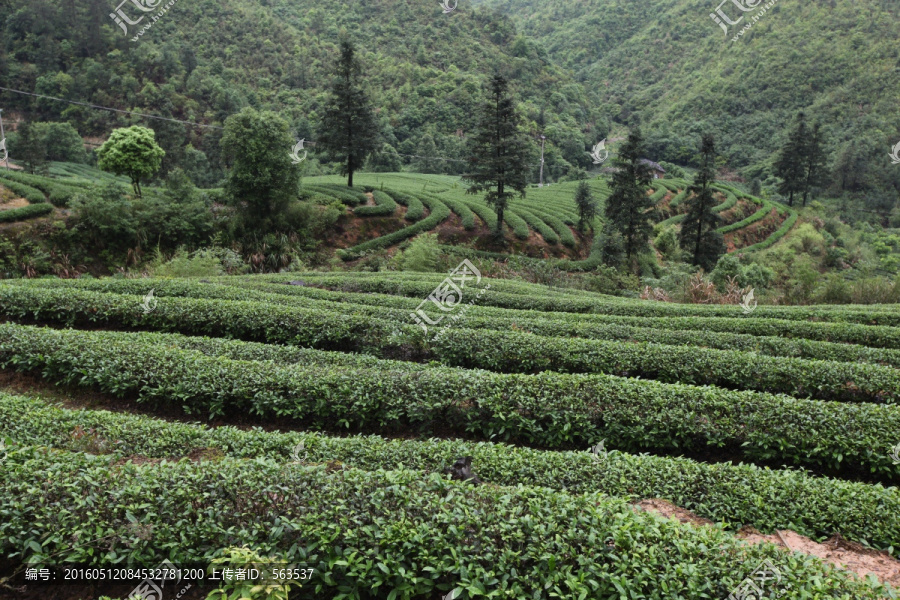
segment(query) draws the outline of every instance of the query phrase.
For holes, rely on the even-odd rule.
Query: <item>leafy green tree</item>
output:
[[[597,213],[598,204],[596,200],[593,196],[589,184],[585,181],[581,181],[576,189],[575,200],[579,215],[578,230],[583,233],[587,225],[593,228],[593,221]]]
[[[789,196],[789,206],[793,205],[794,194],[803,192],[806,180],[806,163],[807,129],[804,113],[800,112],[797,118],[797,125],[791,133],[774,166],[775,175],[782,180],[778,187],[779,193]]]
[[[15,148],[18,157],[32,174],[46,171],[46,160],[47,150],[34,126],[30,122],[25,122],[20,125],[17,131],[17,141]]]
[[[650,167],[642,162],[644,151],[644,141],[639,127],[634,127],[621,147],[614,161],[616,170],[612,177],[611,194],[607,200],[605,213],[609,238],[615,240],[614,232],[619,234],[621,241],[621,251],[632,272],[637,270],[637,256],[648,249],[648,240],[652,230],[651,215],[654,206],[646,192],[651,180]]]
[[[399,172],[402,168],[402,160],[396,149],[390,143],[383,143],[381,148],[369,156],[367,164],[367,168],[373,172]]]
[[[353,174],[365,164],[366,157],[375,149],[378,137],[378,129],[371,101],[362,87],[363,69],[356,55],[356,49],[349,40],[343,39],[340,43],[340,56],[335,67],[336,73],[321,125],[317,148],[321,148],[330,160],[338,160],[342,162],[341,173],[348,175],[348,186],[353,186]]]
[[[422,138],[416,150],[417,157],[413,164],[413,168],[417,171],[423,173],[440,173],[439,160],[435,158],[438,154],[438,150],[433,136],[428,132]]]
[[[114,130],[107,141],[97,150],[99,168],[113,173],[117,175],[124,175],[130,178],[133,189],[138,198],[143,196],[140,185],[141,179],[150,177],[158,171],[165,152],[156,142],[153,130],[138,126],[127,127]]]
[[[680,247],[689,253],[693,264],[700,266],[707,271],[711,271],[716,265],[719,258],[725,251],[723,236],[717,232],[721,219],[712,209],[717,203],[710,186],[715,182],[716,166],[716,157],[714,139],[711,134],[702,135],[700,159],[700,167],[690,188],[687,201],[688,211],[683,221],[680,236]]]
[[[521,129],[522,120],[516,109],[515,103],[508,90],[509,84],[505,77],[496,74],[490,81],[487,101],[483,104],[477,129],[470,141],[468,161],[470,169],[462,177],[470,184],[465,193],[472,194],[486,191],[485,202],[494,208],[498,218],[495,235],[502,238],[503,217],[509,201],[516,194],[524,198],[532,169],[529,163],[533,157],[530,141]]]
[[[300,173],[299,166],[292,163],[290,152],[294,144],[287,122],[275,113],[268,111],[259,112],[251,108],[246,108],[239,113],[230,117],[226,121],[221,143],[223,156],[230,165],[225,186],[226,199],[236,210],[239,217],[238,229],[249,231],[285,230],[284,214],[291,201],[297,197]]]
[[[85,155],[83,141],[77,130],[70,123],[35,123],[34,128],[37,135],[41,140],[47,151],[47,159],[51,161],[57,161],[85,163]]]
[[[809,194],[812,188],[823,185],[826,181],[825,175],[826,159],[825,153],[823,147],[822,133],[820,124],[816,123],[813,127],[812,133],[809,138],[805,148],[805,169],[806,175],[803,192],[803,206],[806,206]]]

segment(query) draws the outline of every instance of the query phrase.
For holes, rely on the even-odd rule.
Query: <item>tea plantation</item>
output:
[[[766,533],[785,528],[819,540],[835,535],[895,555],[900,547],[900,310],[890,306],[760,306],[747,315],[739,306],[655,303],[473,276],[439,307],[428,299],[448,275],[401,272],[309,272],[196,279],[11,280],[0,282],[0,363],[8,374],[113,404],[114,412],[37,396],[0,393],[0,436],[5,445],[0,480],[0,554],[12,565],[207,564],[235,546],[314,569],[312,577],[291,588],[290,598],[725,599],[763,563],[776,568],[781,578],[765,598],[854,599],[897,598],[891,588],[773,546],[744,544],[733,533],[747,525]],[[447,209],[465,221],[482,208],[449,189],[376,191],[376,209],[429,212],[418,224]],[[566,203],[552,203],[552,186],[545,196],[512,211],[528,226],[565,245]],[[716,524],[700,528],[638,510],[631,503],[646,498],[662,498]],[[444,470],[467,455],[481,484],[453,479]],[[321,181],[319,191],[353,203],[350,193]],[[679,186],[655,191],[670,206]],[[738,203],[736,190],[723,188],[726,202]]]

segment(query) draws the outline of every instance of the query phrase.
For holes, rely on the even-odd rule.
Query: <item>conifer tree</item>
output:
[[[362,87],[363,69],[356,55],[356,49],[348,39],[342,39],[340,43],[340,56],[334,69],[336,74],[332,86],[331,93],[324,112],[317,148],[323,150],[329,160],[341,161],[341,175],[348,175],[348,186],[353,186],[353,173],[362,168],[369,153],[377,148],[378,129],[371,100]]]
[[[593,227],[593,221],[596,215],[597,209],[597,201],[592,195],[590,187],[586,181],[581,181],[576,191],[575,200],[579,215],[578,230],[583,233],[587,225]]]
[[[607,231],[612,239],[617,232],[621,237],[621,251],[632,270],[637,271],[637,257],[648,249],[648,240],[652,229],[651,216],[653,205],[646,192],[651,180],[651,174],[649,166],[643,163],[644,145],[643,138],[639,128],[634,127],[614,160],[616,170],[612,179],[612,191],[606,202]]]
[[[702,138],[701,144],[700,167],[688,192],[688,211],[683,221],[680,236],[680,247],[690,254],[692,263],[701,267],[707,271],[711,271],[725,250],[723,236],[716,231],[722,219],[711,210],[717,204],[710,186],[715,182],[715,147],[713,135],[705,134]]]
[[[515,103],[508,90],[508,82],[502,75],[496,75],[491,78],[487,101],[482,107],[479,123],[475,134],[470,140],[468,161],[470,170],[462,176],[470,185],[466,192],[470,194],[486,192],[485,200],[497,213],[496,237],[502,237],[503,217],[509,201],[516,193],[523,198],[532,170],[530,163],[533,159],[529,140],[521,130],[521,118],[516,109]]]
[[[800,112],[798,116],[798,122],[782,150],[774,168],[775,175],[782,180],[778,188],[780,194],[789,196],[789,206],[793,205],[794,194],[803,192],[806,181],[806,164],[807,130],[804,113]]]
[[[812,187],[821,186],[824,182],[824,177],[826,162],[825,154],[822,145],[822,135],[820,123],[816,123],[814,126],[805,149],[805,167],[806,175],[803,193],[803,206],[806,206],[809,194]]]

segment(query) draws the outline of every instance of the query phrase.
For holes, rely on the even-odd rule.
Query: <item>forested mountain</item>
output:
[[[700,132],[712,132],[728,166],[741,168],[745,177],[769,178],[776,151],[783,145],[795,114],[802,109],[810,120],[822,122],[831,166],[836,173],[833,192],[846,192],[865,199],[874,208],[889,208],[898,198],[900,171],[890,162],[889,151],[900,138],[900,4],[891,0],[827,0],[823,2],[779,1],[734,42],[733,37],[756,13],[750,12],[726,34],[710,17],[718,2],[596,0],[477,0],[477,4],[497,8],[510,16],[524,34],[537,41],[554,63],[573,72],[601,113],[615,122],[629,123],[639,116],[655,158],[682,164],[693,164]],[[729,1],[721,10],[735,21],[742,13]],[[762,7],[762,3],[744,2],[748,6]]]
[[[401,154],[461,158],[462,137],[471,131],[485,73],[497,68],[511,79],[535,134],[542,128],[551,140],[546,165],[551,177],[566,174],[571,164],[590,166],[586,145],[607,134],[606,124],[593,108],[584,89],[565,70],[551,64],[539,45],[520,36],[510,19],[487,9],[464,8],[445,15],[439,3],[413,0],[352,3],[303,0],[194,0],[176,3],[136,42],[130,41],[140,26],[130,26],[128,37],[108,15],[116,6],[105,0],[58,2],[51,0],[16,0],[0,5],[1,45],[0,78],[4,87],[216,125],[245,106],[275,110],[290,121],[298,138],[315,139],[315,126],[322,111],[337,45],[343,30],[359,48],[384,133],[384,141]],[[178,164],[199,180],[219,175],[218,129],[187,128],[175,123],[140,121],[153,128],[167,154],[163,171]],[[87,108],[0,92],[4,106],[36,120],[71,120],[82,135],[106,135],[112,127],[137,122],[133,118]],[[421,171],[458,173],[461,163],[408,158]],[[128,3],[123,10],[134,19],[140,14]]]
[[[737,170],[745,177],[775,183],[770,169],[798,111],[822,124],[834,195],[853,195],[879,211],[891,208],[900,189],[900,173],[887,155],[900,136],[900,5],[890,0],[830,0],[818,3],[777,2],[741,38],[731,40],[753,13],[726,35],[709,16],[717,6],[675,0],[641,3],[619,0],[464,0],[448,15],[437,0],[376,0],[364,3],[302,0],[195,0],[177,3],[135,42],[109,16],[116,7],[111,1],[10,0],[0,4],[0,81],[7,87],[216,125],[245,105],[275,110],[290,121],[297,138],[314,139],[337,43],[343,30],[359,45],[384,133],[385,153],[374,156],[374,167],[393,171],[398,151],[404,164],[423,172],[460,173],[463,163],[427,160],[412,155],[461,159],[464,138],[474,127],[475,106],[486,74],[497,68],[509,76],[535,138],[542,132],[548,137],[546,175],[552,179],[592,165],[586,150],[616,127],[642,123],[652,159],[693,166],[700,132],[715,134],[721,164]],[[182,165],[199,184],[213,184],[221,175],[217,129],[188,128],[175,123],[141,121],[153,127],[167,155],[163,170]],[[70,120],[82,135],[106,136],[113,127],[139,121],[122,115],[0,92],[3,105],[36,120]],[[736,19],[740,13],[730,3],[722,9]]]

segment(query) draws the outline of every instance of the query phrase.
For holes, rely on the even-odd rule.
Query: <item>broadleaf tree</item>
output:
[[[159,169],[166,152],[156,143],[154,131],[150,129],[138,126],[133,126],[114,130],[107,141],[97,151],[98,160],[97,164],[100,169],[119,175],[124,175],[130,178],[133,190],[137,197],[142,197],[141,180],[153,176]]]
[[[293,164],[290,154],[294,141],[286,121],[273,112],[246,108],[239,113],[226,119],[221,144],[223,158],[230,165],[225,186],[225,194],[228,201],[236,210],[247,233],[264,231],[271,232],[284,228],[280,218],[292,200],[298,197],[300,170],[298,165]]]
[[[327,101],[320,127],[316,150],[321,150],[329,160],[341,162],[341,174],[348,176],[348,186],[353,186],[353,173],[364,166],[367,156],[378,148],[379,131],[372,102],[363,88],[363,69],[354,46],[347,38],[340,40],[340,55],[334,68],[335,75],[330,95]]]
[[[526,189],[533,171],[531,142],[522,129],[522,119],[516,108],[515,102],[509,90],[509,83],[504,76],[498,74],[491,78],[488,88],[487,99],[481,108],[477,130],[468,143],[468,169],[462,178],[468,183],[467,194],[486,192],[485,201],[497,213],[496,237],[502,238],[504,212],[513,196],[525,197]]]

